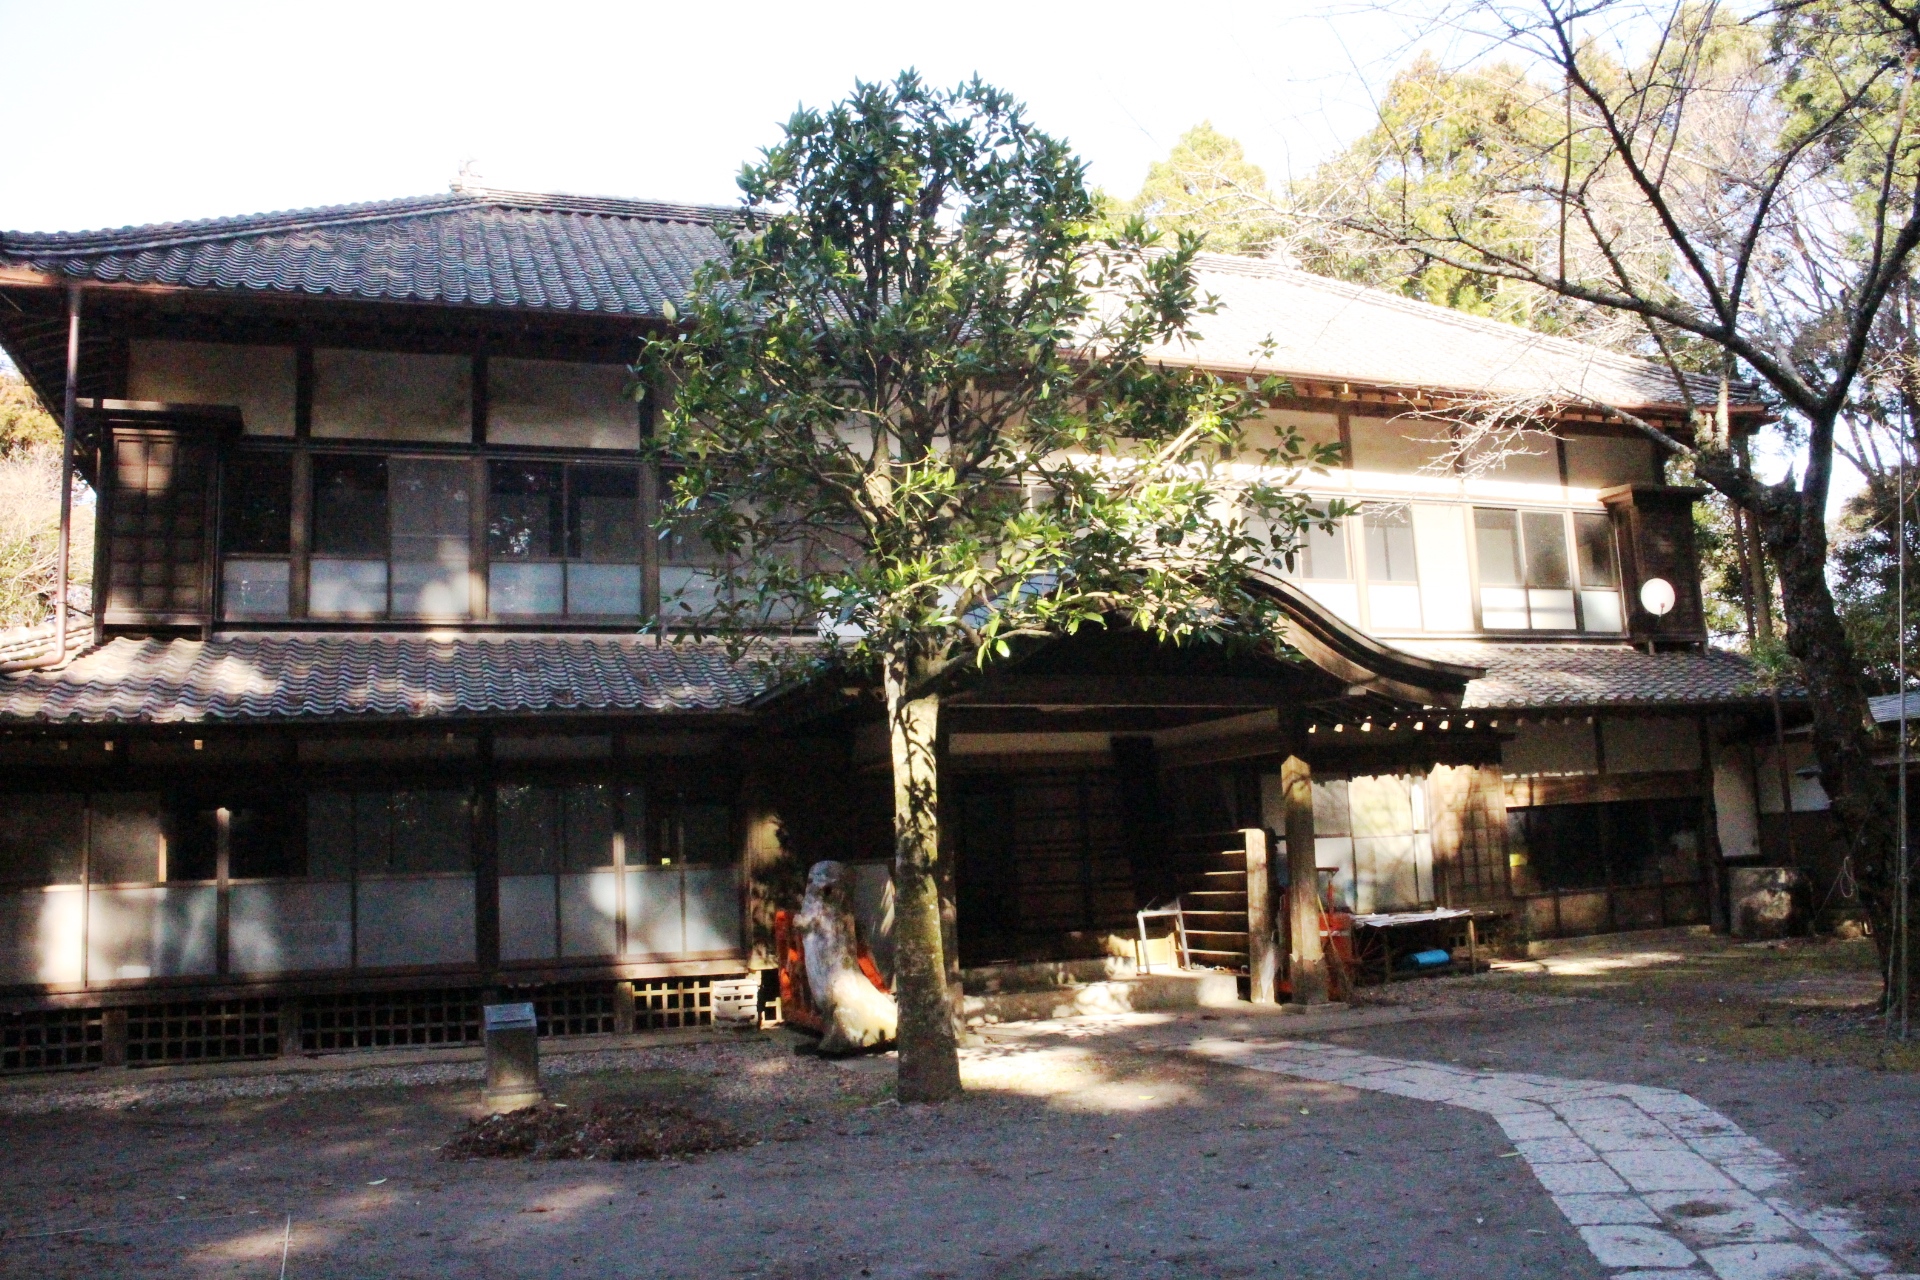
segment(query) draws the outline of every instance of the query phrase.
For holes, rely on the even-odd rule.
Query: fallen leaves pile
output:
[[[587,1108],[573,1108],[562,1104],[542,1103],[472,1121],[441,1149],[444,1159],[525,1158],[558,1160],[595,1159],[614,1161],[653,1160],[747,1146],[753,1139],[727,1125],[674,1104],[626,1105],[596,1103]]]

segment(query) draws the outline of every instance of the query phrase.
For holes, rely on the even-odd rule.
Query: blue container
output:
[[[1408,969],[1429,969],[1449,964],[1452,958],[1450,952],[1444,949],[1430,949],[1401,956],[1399,966]]]

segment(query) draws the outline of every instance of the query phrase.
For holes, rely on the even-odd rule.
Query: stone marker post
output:
[[[532,1002],[488,1005],[482,1007],[486,1073],[485,1104],[495,1112],[508,1111],[538,1103],[543,1097],[539,1079],[537,1016]]]

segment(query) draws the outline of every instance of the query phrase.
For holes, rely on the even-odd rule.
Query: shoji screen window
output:
[[[633,617],[641,612],[641,524],[639,508],[638,472],[630,467],[575,465],[568,467],[567,546],[567,612],[575,616]]]
[[[660,558],[660,613],[669,622],[694,620],[710,614],[717,604],[727,557],[701,537],[697,520],[688,518],[671,522],[659,536]],[[669,470],[661,475],[662,503],[670,502],[675,473]]]
[[[367,617],[456,618],[468,616],[469,485],[467,464],[459,460],[348,454],[319,454],[313,460],[313,550],[309,586],[310,612],[319,617]]]
[[[616,787],[604,784],[579,784],[569,786],[501,785],[496,793],[501,955],[506,960],[549,959],[558,956],[597,956],[617,953],[620,885],[618,868],[624,846],[616,848],[616,832],[622,831]]]
[[[391,495],[391,612],[394,617],[461,618],[469,615],[470,465],[463,460],[396,457],[389,460],[388,472]]]
[[[1571,631],[1577,628],[1575,596],[1568,552],[1567,518],[1564,512],[1520,511],[1476,508],[1474,514],[1482,625],[1485,630],[1540,630]]]
[[[641,612],[641,526],[637,469],[628,467],[529,461],[496,461],[489,464],[489,603],[496,617],[555,616],[633,618]]]
[[[289,604],[292,477],[292,459],[288,453],[242,452],[227,459],[222,476],[222,615],[230,619],[286,617]]]
[[[310,612],[317,617],[382,617],[387,611],[388,492],[387,458],[371,455],[319,454],[312,462],[312,553],[309,582]]]
[[[507,616],[553,616],[565,612],[565,578],[563,553],[564,465],[559,463],[496,461],[489,464],[488,571],[488,602],[492,614]]]
[[[1368,618],[1373,630],[1419,630],[1423,625],[1411,509],[1404,505],[1392,506],[1367,506],[1362,517],[1366,550]]]
[[[1572,515],[1579,579],[1582,628],[1588,632],[1618,633],[1624,629],[1624,612],[1621,596],[1613,527],[1610,517],[1603,513],[1579,512]]]
[[[1296,576],[1307,593],[1341,618],[1355,625],[1359,625],[1359,596],[1351,562],[1347,521],[1336,520],[1327,525],[1312,524],[1302,532],[1300,545],[1294,556]]]

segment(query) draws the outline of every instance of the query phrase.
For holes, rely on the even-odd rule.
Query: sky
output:
[[[1088,6],[1039,0],[941,5],[810,0],[805,3],[429,3],[423,0],[328,4],[0,0],[0,49],[6,52],[7,143],[0,169],[0,229],[77,230],[442,192],[465,169],[481,185],[698,203],[733,203],[738,167],[772,141],[795,106],[831,104],[855,84],[913,68],[938,84],[978,75],[1026,100],[1034,120],[1075,145],[1096,184],[1128,197],[1183,132],[1204,119],[1240,141],[1277,187],[1368,129],[1375,94],[1418,46],[1403,20],[1359,0],[1187,0],[1182,4]],[[1836,488],[1836,502],[1859,483],[1849,473]]]
[[[129,4],[0,0],[0,49],[7,50],[8,141],[0,181],[0,228],[66,230],[439,192],[468,164],[490,185],[705,203],[735,200],[734,175],[799,104],[830,104],[860,79],[888,78],[911,66],[938,84],[977,74],[1024,99],[1041,126],[1066,137],[1090,164],[1093,181],[1128,196],[1183,131],[1204,119],[1240,139],[1276,180],[1311,164],[1370,123],[1369,86],[1383,83],[1406,44],[1390,17],[1334,13],[1316,0],[1094,6],[1038,1],[957,5],[818,3],[276,4]]]

